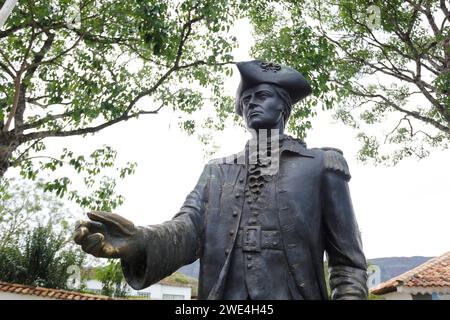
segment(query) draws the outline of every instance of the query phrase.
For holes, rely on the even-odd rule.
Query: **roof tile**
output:
[[[23,294],[37,296],[47,297],[55,299],[72,300],[88,300],[112,300],[112,298],[105,296],[90,294],[86,294],[78,292],[47,288],[29,286],[25,285],[0,282],[0,292],[9,292],[19,294]]]
[[[395,291],[397,287],[401,286],[410,287],[448,287],[450,290],[450,251],[440,256],[432,259],[407,272],[400,275],[380,284],[376,288],[371,289],[371,293],[376,294],[383,294]]]

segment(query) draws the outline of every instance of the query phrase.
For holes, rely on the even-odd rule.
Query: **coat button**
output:
[[[248,255],[247,256],[247,260],[252,260],[252,256]]]
[[[228,249],[225,250],[225,255],[228,255],[230,252],[230,250]]]
[[[247,263],[247,268],[250,269],[254,266],[250,263],[248,265]]]
[[[235,198],[238,198],[242,195],[240,193],[236,193],[235,196]]]
[[[245,182],[244,181],[244,178],[240,178],[239,181],[241,183]]]
[[[235,218],[238,214],[238,213],[235,209],[232,214]]]
[[[229,231],[230,236],[232,236],[234,233],[234,231],[232,230]]]

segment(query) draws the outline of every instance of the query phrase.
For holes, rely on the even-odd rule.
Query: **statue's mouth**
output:
[[[248,113],[248,117],[250,118],[257,115],[261,115],[262,113],[263,112],[256,111],[252,111]]]

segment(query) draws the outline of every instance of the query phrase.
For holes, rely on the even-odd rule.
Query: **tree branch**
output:
[[[41,141],[43,139],[38,139],[36,140],[24,151],[17,157],[13,163],[15,164],[21,161],[24,161],[21,158],[25,156],[32,147],[33,149],[34,145],[35,145]]]
[[[385,138],[384,142],[385,144],[387,140],[390,135],[394,133],[403,121],[403,120],[407,119],[407,116],[404,116],[404,117],[400,119],[400,120],[393,130],[386,135]],[[410,125],[411,127],[411,124]],[[412,130],[412,127],[411,128]]]
[[[44,117],[36,121],[22,125],[20,128],[17,128],[22,131],[25,130],[36,128],[46,123],[46,122],[71,116],[72,116],[73,112],[71,111],[60,114],[52,115],[47,115]]]
[[[378,98],[382,100],[385,104],[393,108],[398,111],[403,113],[423,122],[427,123],[432,125],[438,129],[446,133],[450,133],[450,127],[446,126],[435,120],[421,115],[417,112],[408,110],[401,107],[384,96],[385,95],[371,93],[367,91],[364,87],[360,86],[365,92],[354,90],[356,89],[349,89],[350,93],[356,96],[372,98]],[[343,85],[343,83],[336,79],[331,80],[339,85]],[[382,103],[379,100],[378,103]]]
[[[16,31],[32,26],[32,23],[28,23],[30,24],[22,24],[18,26],[14,26],[8,29],[1,31],[0,32],[0,39],[4,38],[8,36]]]
[[[377,66],[376,64],[362,58],[356,56],[341,45],[340,42],[333,39],[326,35],[325,36],[329,41],[333,42],[337,46],[346,53],[346,55],[355,61],[361,63],[370,67],[380,72],[398,79],[404,81],[415,84],[422,92],[427,99],[438,109],[442,110],[443,106],[428,92],[427,88],[436,93],[436,88],[430,84],[423,81],[420,77],[421,74],[420,69],[421,66],[420,59],[416,58],[414,61],[416,64],[416,73],[414,77],[410,77],[401,72],[397,68],[397,71],[391,69],[380,61],[377,62],[382,66]]]
[[[450,19],[450,12],[448,8],[447,8],[445,4],[445,0],[440,0],[440,7],[445,16],[449,21]]]
[[[201,65],[214,66],[222,66],[232,64],[236,64],[236,62],[234,61],[225,62],[211,63],[207,63],[206,61],[202,60],[197,60],[197,61],[190,63],[188,63],[184,65],[181,65],[177,68],[180,69],[184,69],[193,67]]]
[[[13,80],[15,77],[14,73],[10,70],[9,69],[4,63],[0,61],[0,66]]]
[[[21,75],[22,75],[21,71],[17,73],[17,74],[14,81],[14,90],[13,105],[11,109],[2,131],[7,132],[16,113],[17,107],[19,102],[21,85]]]
[[[440,34],[440,30],[437,25],[431,12],[431,9],[428,1],[425,1],[424,4],[425,4],[425,8],[424,13],[434,34],[436,36],[438,36]]]
[[[28,134],[26,134],[20,137],[20,143],[22,143],[33,140],[37,139],[41,139],[49,137],[65,137],[70,136],[81,135],[90,133],[94,133],[111,126],[117,123],[131,119],[136,117],[142,114],[154,114],[158,111],[141,111],[131,114],[132,115],[125,114],[115,119],[109,121],[97,126],[91,127],[82,128],[68,131],[45,131],[35,132]]]
[[[16,70],[4,52],[0,47],[0,53],[5,61],[6,61],[9,66],[13,71],[13,72],[17,73],[18,70]],[[15,78],[15,75],[13,75],[13,78]]]
[[[18,161],[19,158],[18,158],[13,162],[12,166],[16,166],[19,162],[27,160],[42,158],[50,159],[58,162],[70,165],[71,164],[67,162],[50,156],[32,156],[34,157],[25,158]]]
[[[134,118],[138,117],[140,115],[157,114],[164,106],[166,102],[162,102],[160,106],[153,110],[143,110],[135,112],[132,114],[123,114],[119,117],[115,119],[106,122],[100,125],[93,127],[84,128],[67,131],[47,131],[35,132],[25,135],[21,136],[20,143],[22,143],[37,139],[42,139],[48,137],[63,137],[68,136],[81,135],[89,133],[93,133],[97,132],[114,124]],[[63,114],[53,116],[55,119],[56,117],[60,118],[71,115],[68,112]],[[46,122],[45,117],[33,123],[34,124],[41,124]],[[32,124],[29,124],[22,127],[23,129],[30,128]],[[179,91],[178,89],[174,94]]]
[[[15,89],[13,105],[10,112],[4,127],[3,126],[3,131],[8,131],[13,118],[17,119],[16,120],[16,126],[21,127],[23,120],[23,114],[25,110],[25,105],[22,106],[18,109],[19,102],[25,104],[24,95],[25,94],[26,86],[22,81],[22,75],[25,71],[25,74],[23,80],[28,80],[35,71],[37,67],[31,68],[26,67],[27,63],[27,59],[33,43],[35,38],[35,33],[33,27],[32,32],[29,44],[24,55],[23,61],[20,68],[16,73],[14,85]],[[43,46],[39,52],[35,54],[34,58],[33,63],[40,62],[50,48],[53,42],[54,34],[46,33],[48,37],[45,42]],[[22,97],[23,102],[18,100]]]
[[[136,103],[142,98],[146,96],[150,95],[155,92],[160,85],[174,72],[180,69],[179,65],[183,52],[184,46],[189,36],[193,24],[201,20],[203,16],[197,17],[189,20],[183,24],[181,32],[180,39],[178,46],[177,53],[173,66],[167,70],[151,88],[143,90],[138,94],[136,96],[129,104],[125,111],[124,110],[124,115],[127,115]]]
[[[35,62],[29,66],[30,69],[34,68],[33,73],[39,65],[45,64],[49,64],[53,62],[61,57],[65,55],[76,47],[82,39],[84,35],[82,33],[72,46],[66,49],[59,53],[55,56],[47,60],[39,61]]]
[[[50,49],[54,41],[55,36],[56,35],[47,31],[46,32],[47,38],[39,52],[34,55],[34,58],[32,62],[27,69],[25,74],[24,81],[26,78],[26,80],[30,79],[36,70],[39,64],[44,58]]]
[[[164,103],[154,110],[147,111],[143,110],[130,113],[132,109],[140,99],[146,96],[151,95],[176,71],[188,68],[192,68],[201,65],[207,65],[206,61],[200,60],[189,63],[181,64],[185,45],[191,33],[192,27],[193,24],[203,19],[203,16],[190,19],[184,23],[181,29],[179,41],[177,48],[177,53],[172,66],[166,70],[156,82],[149,88],[143,90],[136,95],[129,103],[122,114],[118,117],[96,126],[81,128],[65,131],[57,131],[53,130],[34,132],[20,136],[20,143],[48,137],[63,137],[88,134],[89,133],[94,133],[120,122],[128,120],[146,114],[155,114],[159,112],[164,105]],[[43,118],[21,127],[23,130],[32,128],[44,124],[47,119]],[[70,115],[68,113],[63,113],[63,114],[51,116],[53,119],[62,118]],[[234,62],[226,62],[222,63],[217,63],[213,65],[221,65],[230,64]]]

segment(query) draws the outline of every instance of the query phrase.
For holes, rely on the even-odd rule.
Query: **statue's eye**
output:
[[[246,98],[242,99],[243,106],[244,105],[248,105],[248,104],[250,100],[249,98]]]
[[[271,95],[269,92],[265,91],[260,91],[262,92],[258,92],[257,95],[258,97],[263,98],[270,97]]]

